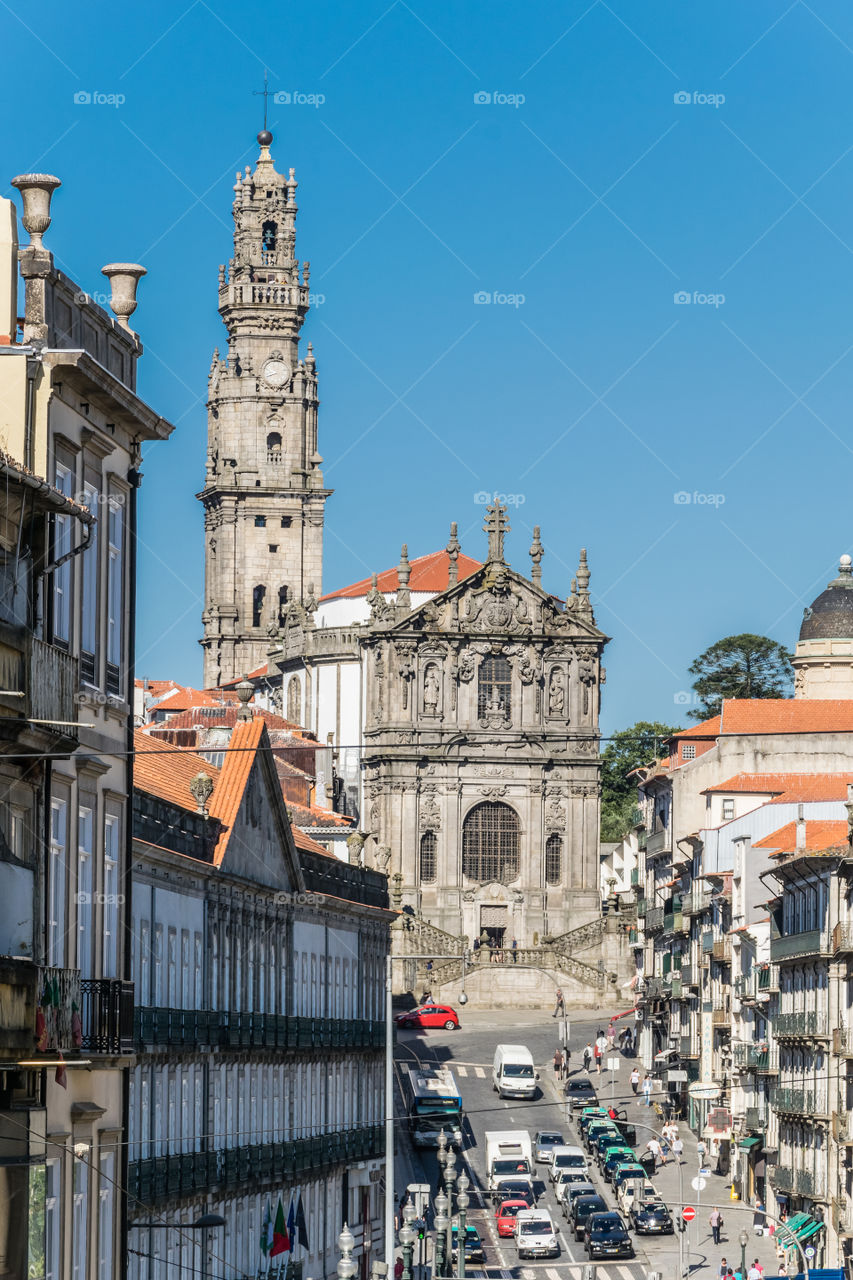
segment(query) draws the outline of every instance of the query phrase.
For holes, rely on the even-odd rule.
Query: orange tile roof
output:
[[[738,793],[773,796],[769,804],[846,800],[848,784],[853,783],[853,773],[795,773],[740,773],[725,781],[705,789],[703,794],[724,793]]]
[[[151,712],[165,710],[180,712],[195,707],[218,707],[232,704],[239,707],[239,700],[236,694],[224,690],[198,690],[191,687],[177,685],[158,699],[155,705],[151,707]]]
[[[176,681],[172,680],[157,680],[145,678],[142,679],[138,678],[134,680],[134,687],[141,690],[145,690],[156,697],[168,690],[180,687]]]
[[[265,726],[261,718],[238,721],[232,733],[220,773],[219,783],[213,793],[209,806],[210,814],[221,822],[222,828],[214,853],[214,865],[221,865],[230,835],[237,817],[249,777],[257,756],[257,751],[265,732]]]
[[[291,814],[293,822],[303,826],[354,828],[356,823],[354,818],[334,812],[318,806],[305,806],[293,801],[286,801],[288,810]]]
[[[218,701],[202,702],[178,711],[166,721],[151,727],[156,730],[171,730],[216,727],[233,727],[237,722],[240,706],[237,699],[224,704]],[[308,732],[299,725],[263,708],[250,706],[253,718],[263,721],[269,729],[287,731],[303,736]]]
[[[838,845],[846,845],[848,838],[848,820],[805,820],[807,850],[819,850]],[[770,850],[784,854],[791,854],[797,852],[796,837],[798,823],[791,821],[753,845],[753,848]]]
[[[693,737],[716,737],[720,734],[721,716],[717,716],[700,723],[686,730],[676,732],[672,735],[670,740]]]
[[[268,664],[265,663],[256,669],[238,677],[231,681],[226,682],[220,687],[224,689],[231,689],[244,678],[251,680],[261,677],[269,673]]]
[[[317,853],[327,857],[334,857],[329,851],[297,826],[292,824],[291,829],[295,845],[299,849]]]
[[[409,590],[413,592],[438,593],[446,590],[449,584],[449,573],[450,559],[445,549],[410,560]],[[320,601],[329,601],[341,598],[356,598],[366,596],[371,589],[372,577],[367,577],[355,583],[322,596]],[[376,575],[378,589],[385,594],[396,592],[399,586],[397,565]],[[460,552],[457,563],[459,581],[463,580],[482,567],[482,563]]]
[[[725,735],[746,734],[841,732],[853,732],[853,699],[838,700],[802,699],[726,699],[723,705],[720,733]]]
[[[168,746],[138,729],[134,734],[134,758],[133,781],[134,788],[156,796],[182,808],[195,811],[198,805],[189,789],[190,782],[200,772],[207,773],[216,783],[221,771],[202,757],[193,752]]]

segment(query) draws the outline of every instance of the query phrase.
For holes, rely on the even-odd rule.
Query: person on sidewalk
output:
[[[684,1147],[683,1141],[680,1137],[676,1137],[672,1145],[672,1149],[675,1161],[680,1166],[683,1162],[682,1158]]]
[[[650,1076],[647,1073],[644,1077],[642,1084],[642,1090],[644,1097],[644,1103],[648,1109],[651,1105],[651,1095],[653,1087],[653,1083]]]
[[[766,1222],[766,1212],[762,1201],[760,1197],[756,1197],[754,1208],[753,1221],[753,1228],[755,1236],[762,1236],[765,1234]]]
[[[563,1069],[563,1063],[564,1063],[562,1050],[559,1048],[555,1051],[553,1061],[555,1077],[558,1081],[562,1079]]]
[[[724,1278],[730,1270],[728,1266],[727,1261],[724,1256],[721,1260],[719,1271],[718,1273],[719,1277]]]
[[[709,1216],[709,1223],[711,1228],[714,1245],[718,1245],[720,1241],[721,1232],[723,1221],[722,1215],[718,1207],[714,1207]]]
[[[638,1068],[635,1066],[632,1070],[630,1076],[630,1084],[635,1098],[638,1092],[640,1078]]]
[[[598,1041],[596,1041],[593,1050],[597,1074],[601,1074],[601,1068],[602,1056]]]
[[[703,1140],[701,1138],[697,1144],[697,1152],[698,1166],[701,1171],[705,1166],[705,1160],[707,1148]]]
[[[589,1073],[593,1058],[593,1049],[591,1043],[587,1042],[582,1055],[584,1068],[587,1073]]]
[[[661,1164],[665,1163],[661,1146],[658,1140],[654,1137],[649,1139],[646,1145],[648,1150],[654,1158],[655,1164],[655,1170]]]
[[[565,1007],[563,994],[561,989],[557,988],[555,995],[555,1008],[552,1017],[554,1018],[565,1014]]]
[[[753,1262],[747,1273],[747,1280],[762,1280],[763,1270],[757,1258],[753,1260]]]

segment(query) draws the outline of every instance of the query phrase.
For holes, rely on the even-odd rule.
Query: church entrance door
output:
[[[502,949],[505,945],[508,926],[508,910],[506,905],[481,905],[480,912],[480,938],[485,932],[490,944],[494,939],[495,949]]]

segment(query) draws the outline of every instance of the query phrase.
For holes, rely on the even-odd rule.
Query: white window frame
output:
[[[73,622],[72,611],[72,560],[68,560],[54,570],[52,576],[53,607],[52,614],[52,632],[54,640],[67,647],[71,647]],[[53,520],[53,559],[58,560],[72,550],[72,518],[69,513],[55,513]],[[55,486],[66,498],[73,496],[74,473],[72,466],[57,460],[55,464],[54,478]]]
[[[77,938],[77,965],[83,978],[92,977],[94,928],[94,811],[90,804],[78,804],[77,842],[77,889],[76,896]]]
[[[90,1175],[91,1146],[84,1144],[76,1144],[73,1165],[72,1246],[71,1251],[72,1263],[71,1280],[89,1280],[89,1231]]]
[[[48,950],[49,963],[53,966],[64,967],[67,953],[68,835],[68,798],[64,796],[52,796],[51,802]]]
[[[121,821],[116,814],[105,814],[104,821],[103,909],[103,953],[102,957],[103,977],[119,977],[119,868]]]
[[[96,484],[86,481],[83,487],[83,501],[96,518],[92,528],[90,544],[81,556],[81,651],[93,656],[95,669],[94,683],[98,686],[98,645],[99,613],[98,607],[99,587],[99,520],[98,513],[100,493]]]
[[[115,1176],[116,1172],[115,1151],[107,1151],[102,1148],[100,1155],[98,1209],[98,1280],[113,1280],[115,1269]]]
[[[121,672],[124,656],[124,535],[125,531],[124,520],[125,503],[122,496],[111,494],[108,503],[107,602],[107,660]]]
[[[46,1161],[45,1194],[45,1266],[44,1280],[62,1280],[60,1243],[61,1239],[61,1165],[59,1158]]]

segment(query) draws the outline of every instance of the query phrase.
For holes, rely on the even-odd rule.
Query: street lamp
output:
[[[444,1174],[447,1156],[447,1137],[443,1128],[440,1132],[438,1140],[437,1159],[439,1170],[439,1189],[444,1190]]]
[[[448,1205],[448,1197],[441,1191],[435,1198],[434,1204],[435,1208],[435,1215],[434,1222],[436,1233],[435,1273],[437,1277],[443,1277],[445,1266],[445,1248],[447,1231],[449,1226],[449,1219],[447,1215]]]
[[[749,1235],[746,1230],[742,1230],[739,1235],[739,1241],[741,1248],[741,1274],[742,1280],[746,1280],[746,1249],[750,1239]]]
[[[416,1216],[416,1208],[410,1203],[403,1208],[403,1216],[404,1222],[398,1233],[403,1253],[403,1267],[402,1280],[412,1280],[412,1267],[414,1243],[416,1236],[411,1224]]]
[[[469,1203],[469,1197],[467,1192],[470,1182],[464,1171],[459,1175],[457,1196],[458,1218],[457,1245],[458,1255],[458,1274],[459,1280],[464,1280],[465,1273],[466,1210]]]
[[[456,1153],[450,1148],[447,1153],[444,1172],[445,1186],[449,1206],[446,1239],[446,1269],[452,1276],[452,1233],[453,1199],[454,1187],[457,1177],[455,1166],[456,1162]]]
[[[338,1238],[338,1246],[341,1253],[341,1257],[336,1267],[338,1280],[352,1280],[357,1273],[358,1267],[352,1256],[355,1240],[346,1222]]]

